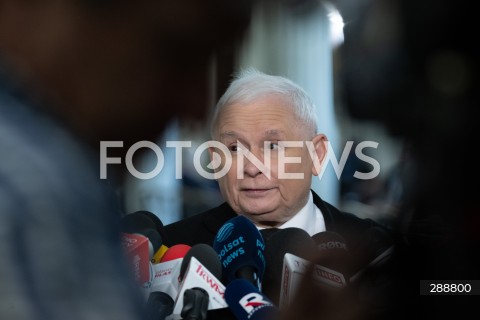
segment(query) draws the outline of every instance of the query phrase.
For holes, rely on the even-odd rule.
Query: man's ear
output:
[[[219,149],[213,146],[209,146],[208,148],[210,163],[215,168],[213,169],[216,174],[220,169],[220,165],[222,161],[222,159],[220,155],[219,154]]]
[[[209,146],[208,148],[209,158],[211,162],[213,159],[213,154],[215,150],[216,149],[212,146]]]
[[[313,163],[312,168],[312,174],[316,176],[320,174],[325,159],[328,151],[328,140],[325,134],[317,134],[312,140],[313,146],[313,150],[308,150],[310,151]]]

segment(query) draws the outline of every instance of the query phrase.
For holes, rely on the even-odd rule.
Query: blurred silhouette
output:
[[[345,42],[339,53],[339,84],[347,107],[351,115],[358,120],[373,120],[383,124],[391,135],[405,140],[405,157],[391,179],[402,186],[401,199],[397,199],[397,217],[394,222],[396,249],[388,268],[382,268],[386,278],[391,280],[391,286],[385,292],[390,298],[390,303],[377,309],[373,314],[363,302],[364,294],[346,296],[328,310],[323,310],[316,299],[303,299],[290,314],[290,319],[403,319],[412,317],[424,319],[439,319],[478,316],[479,312],[475,306],[475,296],[451,295],[444,297],[420,296],[420,280],[466,281],[479,279],[480,266],[476,257],[480,247],[480,217],[477,197],[479,176],[473,151],[476,145],[479,98],[479,48],[476,42],[475,9],[470,1],[411,1],[407,0],[363,1],[334,0],[346,23],[345,28]],[[307,281],[303,286],[306,298],[318,293],[313,284]]]
[[[141,319],[144,315],[142,298],[130,272],[124,264],[120,243],[120,208],[114,187],[121,183],[124,173],[109,171],[107,181],[99,179],[99,141],[110,140],[124,141],[124,148],[118,148],[108,156],[123,156],[131,143],[143,140],[155,140],[172,118],[201,117],[206,113],[207,69],[213,53],[237,41],[248,24],[252,1],[237,2],[184,0],[172,2],[145,0],[131,1],[81,0],[0,0],[0,250],[3,259],[0,268],[0,319]],[[125,168],[124,164],[110,167]]]

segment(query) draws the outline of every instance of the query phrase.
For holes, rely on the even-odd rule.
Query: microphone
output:
[[[160,247],[155,250],[150,256],[151,263],[159,263],[161,258],[168,248],[163,244],[164,234],[163,228],[164,226],[159,217],[153,213],[149,211],[144,210],[140,210],[132,213],[127,214],[121,218],[121,227],[123,232],[128,233],[142,233],[143,230],[148,229],[153,229],[157,231],[160,237],[161,241]]]
[[[143,229],[144,234],[138,233],[121,233],[121,245],[124,250],[127,262],[131,267],[134,276],[134,280],[140,285],[142,286],[150,280],[152,274],[150,271],[151,267],[150,256],[155,248],[159,247],[159,240],[156,231],[152,229]]]
[[[151,292],[151,287],[153,279],[154,274],[151,261],[153,256],[155,252],[159,250],[162,245],[162,240],[160,235],[157,230],[151,228],[147,228],[137,233],[130,235],[130,237],[133,235],[139,235],[147,238],[148,242],[148,258],[144,255],[138,255],[134,256],[133,261],[138,263],[139,267],[142,271],[142,276],[138,277],[137,281],[141,286],[141,290],[146,298]],[[123,234],[127,237],[128,237],[128,234]]]
[[[163,223],[154,213],[144,210],[140,210],[124,215],[120,222],[122,232],[133,234],[142,234],[148,237],[150,241],[149,258],[151,263],[159,263],[162,256],[168,248],[162,244],[164,236],[163,229]],[[161,245],[157,245],[159,241]]]
[[[304,255],[303,257],[293,253],[286,253],[284,257],[279,303],[281,308],[285,308],[291,304],[302,284],[305,280],[305,276],[310,276],[308,280],[315,284],[317,288],[317,294],[321,295],[322,303],[326,303],[339,292],[343,288],[347,286],[346,269],[349,264],[349,256],[344,238],[338,234],[330,231],[326,231],[313,235],[311,239],[314,246],[314,251],[307,252],[310,256]]]
[[[278,308],[264,295],[253,285],[250,282],[243,279],[235,279],[228,284],[225,291],[225,299],[231,311],[238,320],[278,320],[280,312]]]
[[[195,287],[190,289],[185,290],[183,296],[183,307],[180,315],[182,320],[205,320],[207,317],[207,313],[209,300],[209,296],[207,291],[199,287]]]
[[[281,230],[282,229],[276,228],[263,228],[265,229],[261,229],[260,232],[265,242],[268,242],[269,239],[272,235]]]
[[[346,276],[350,274],[352,261],[350,252],[344,237],[335,232],[329,231],[325,231],[313,235],[312,238],[316,244],[319,252],[316,259],[312,261],[320,265],[337,271]]]
[[[144,235],[148,239],[149,247],[149,259],[152,259],[155,253],[159,250],[162,245],[163,240],[160,234],[157,230],[149,228],[145,229],[143,229],[143,230],[136,233],[138,234]]]
[[[164,255],[169,248],[166,246],[162,244],[158,250],[155,253],[151,259],[151,263],[155,264],[160,263]]]
[[[183,281],[186,277],[187,269],[189,268],[191,260],[194,257],[204,266],[217,278],[220,278],[222,273],[222,268],[218,256],[216,252],[212,247],[208,245],[203,243],[199,243],[191,247],[186,254],[182,263],[180,271],[180,281]]]
[[[130,213],[123,216],[120,221],[121,225],[122,232],[129,233],[134,233],[147,228],[157,229],[156,224],[152,220],[152,219],[147,216],[140,211]]]
[[[122,244],[127,250],[127,257],[129,262],[133,267],[134,277],[140,287],[147,300],[151,290],[151,286],[153,278],[152,261],[155,255],[163,245],[163,239],[156,223],[142,211],[138,211],[126,215],[122,217],[120,222],[122,234]]]
[[[180,271],[180,287],[173,313],[175,320],[179,316],[183,319],[206,319],[207,311],[227,307],[224,297],[225,287],[218,279],[221,278],[222,268],[217,254],[213,248],[206,244],[201,243],[193,246],[188,252],[183,259]]]
[[[162,222],[159,217],[155,214],[149,211],[144,210],[140,210],[133,213],[133,214],[146,217],[148,219],[154,224],[154,228],[159,232],[163,239],[165,237],[164,232],[163,230],[164,226]]]
[[[279,304],[280,292],[282,281],[282,275],[284,267],[284,259],[286,254],[290,253],[310,261],[314,260],[317,254],[317,249],[315,243],[308,233],[303,229],[291,227],[292,228],[279,229],[268,237],[265,246],[266,269],[262,285],[262,292],[264,293],[277,305]]]
[[[213,247],[219,256],[222,267],[222,276],[226,284],[235,279],[241,278],[251,282],[256,287],[260,290],[265,268],[265,256],[264,258],[265,243],[261,234],[252,222],[247,218],[241,215],[239,215],[226,221],[218,231],[214,240]]]
[[[184,258],[188,252],[191,248],[191,246],[184,244],[177,244],[172,246],[165,252],[160,261],[161,263],[181,258]]]
[[[147,313],[150,320],[163,320],[173,313],[174,303],[178,293],[179,283],[179,277],[182,261],[186,253],[185,249],[190,246],[184,245],[174,245],[165,252],[164,258],[168,257],[158,264],[153,264],[154,277],[151,283],[151,291],[147,303]]]

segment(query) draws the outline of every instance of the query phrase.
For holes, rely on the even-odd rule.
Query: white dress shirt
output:
[[[310,191],[309,198],[305,206],[295,215],[289,220],[282,225],[277,228],[282,229],[292,227],[300,228],[304,230],[311,236],[320,232],[326,231],[325,223],[323,215],[320,209],[314,204],[313,199],[312,193]],[[265,228],[257,228],[260,230]]]

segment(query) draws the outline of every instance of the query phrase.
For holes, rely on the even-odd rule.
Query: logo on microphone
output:
[[[218,232],[217,234],[217,238],[216,238],[218,242],[222,242],[226,240],[232,233],[234,228],[234,224],[232,223],[225,223]]]
[[[274,306],[273,305],[270,301],[264,299],[264,298],[261,294],[257,293],[253,292],[255,293],[249,293],[241,298],[239,302],[240,304],[243,308],[249,315],[249,317],[252,313],[257,311],[262,308],[270,306]]]

